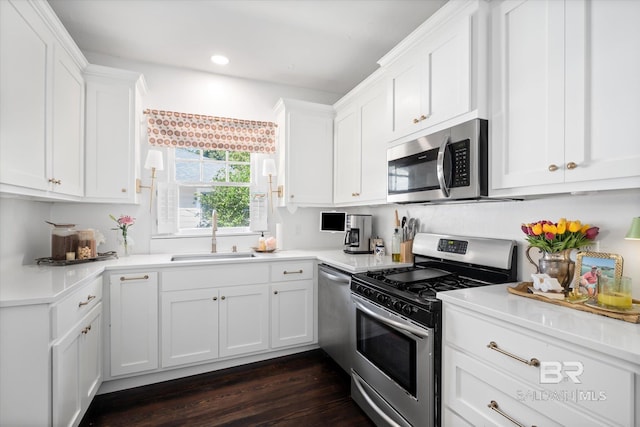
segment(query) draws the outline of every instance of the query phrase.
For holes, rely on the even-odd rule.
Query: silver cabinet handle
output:
[[[143,275],[145,276],[137,277],[128,277],[122,276],[120,277],[120,281],[140,280],[147,280],[149,279],[149,275]]]
[[[487,406],[492,410],[496,412],[510,421],[514,424],[519,427],[526,427],[522,424],[517,421],[512,417],[504,412],[499,408],[498,403],[494,400],[492,400]],[[533,426],[531,427],[535,427],[537,426]]]
[[[489,348],[514,359],[527,365],[530,366],[538,367],[540,364],[539,360],[535,358],[531,358],[529,361],[523,358],[508,352],[498,347],[497,342],[492,341],[486,346]]]
[[[96,298],[96,296],[94,295],[88,295],[87,300],[82,302],[83,301],[79,302],[78,307],[81,307],[85,305],[89,304],[90,301]]]
[[[284,276],[285,275],[292,274],[302,274],[303,272],[303,271],[301,268],[300,270],[294,271],[286,271],[288,270],[283,271]]]

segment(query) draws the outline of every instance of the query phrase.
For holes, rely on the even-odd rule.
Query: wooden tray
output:
[[[554,299],[539,295],[533,294],[528,292],[528,288],[534,284],[531,282],[522,282],[516,286],[507,288],[508,292],[512,294],[534,299],[540,301],[562,306],[573,309],[584,311],[633,323],[640,323],[640,313],[635,312],[631,313],[625,313],[610,311],[594,306],[583,303],[573,303],[562,300]],[[640,303],[638,300],[633,300],[634,304]]]

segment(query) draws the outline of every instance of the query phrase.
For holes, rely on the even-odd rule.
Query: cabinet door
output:
[[[426,48],[426,64],[424,71],[427,78],[424,93],[426,97],[423,102],[420,114],[427,117],[424,121],[424,126],[431,126],[446,121],[471,110],[470,88],[471,82],[471,33],[472,19],[470,15],[465,15],[450,23],[427,39]]]
[[[401,59],[391,67],[389,73],[390,77],[388,81],[390,110],[388,114],[392,119],[391,131],[392,139],[396,139],[422,129],[426,126],[425,120],[427,115],[423,110],[427,96],[425,83],[427,79],[423,54],[419,51],[414,50],[409,52]]]
[[[47,65],[54,59],[51,45],[53,38],[37,13],[28,2],[0,1],[0,94],[0,174],[0,182],[45,191],[48,187],[46,171],[47,166],[46,147],[48,136],[46,117],[48,97],[47,92],[50,83]]]
[[[563,182],[564,144],[564,2],[553,0],[508,0],[496,5],[493,10],[493,90],[492,95],[493,111],[491,119],[492,125],[492,188],[497,189]]]
[[[162,292],[161,296],[162,340],[162,367],[168,367],[188,363],[210,360],[218,357],[218,289],[199,289],[193,290]]]
[[[312,280],[271,284],[271,347],[275,348],[314,342],[314,289]]]
[[[637,21],[640,16],[640,1],[583,0],[585,1],[566,1],[566,52],[566,100],[565,181],[571,182],[640,176],[640,143],[636,140],[640,134],[640,121],[637,116],[640,111],[640,28]],[[570,168],[571,161],[575,164],[576,168]]]
[[[113,274],[110,278],[110,340],[111,346],[110,359],[111,375],[114,376],[135,373],[158,368],[158,288],[157,273],[129,273],[127,274]]]
[[[102,340],[101,329],[101,319],[102,305],[98,304],[90,313],[77,324],[60,340],[52,345],[52,393],[53,425],[57,426],[77,425],[100,384],[101,378],[101,344]]]
[[[51,189],[58,193],[79,196],[83,196],[84,168],[84,81],[80,70],[66,51],[60,45],[56,46],[53,78],[52,141],[53,166],[49,174],[52,181]]]
[[[219,352],[221,357],[233,356],[268,349],[269,325],[269,288],[264,285],[250,285],[246,286],[236,286],[219,289],[220,300],[219,313]]]
[[[361,145],[360,120],[358,112],[353,106],[349,106],[346,110],[340,113],[336,118],[334,124],[334,165],[335,169],[334,176],[334,203],[347,203],[355,201],[359,198],[361,191],[361,169],[362,165],[361,152]]]
[[[362,203],[386,203],[387,189],[387,155],[386,136],[390,127],[390,117],[386,114],[387,94],[384,82],[376,84],[365,92],[359,108],[361,122],[360,126],[361,132],[361,151],[360,155],[361,169],[361,193],[358,201]]]
[[[83,326],[80,339],[80,363],[79,367],[80,373],[80,377],[81,405],[83,412],[87,410],[93,398],[96,394],[101,384],[103,376],[102,373],[103,336],[102,331],[102,307],[100,304],[99,313],[91,321],[87,326]]]
[[[138,152],[139,126],[139,98],[142,94],[144,85],[140,74],[91,65],[84,74],[87,82],[86,129],[86,152],[85,195],[91,201],[136,203],[135,184],[137,163],[139,156]]]

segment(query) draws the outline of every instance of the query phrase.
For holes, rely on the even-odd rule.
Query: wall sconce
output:
[[[136,179],[136,192],[141,194],[142,188],[150,188],[150,213],[152,209],[152,202],[154,187],[154,181],[156,177],[156,170],[163,170],[163,159],[162,152],[158,150],[149,150],[145,161],[144,168],[151,170],[151,186],[143,186],[140,179]]]
[[[272,193],[277,193],[278,198],[283,198],[283,186],[279,185],[276,190],[272,190],[272,177],[277,175],[277,171],[275,161],[274,159],[265,159],[263,163],[263,176],[268,176],[269,190],[268,192],[269,196],[269,201],[272,211],[273,207]]]
[[[635,217],[632,221],[631,225],[625,237],[625,239],[630,240],[640,240],[640,217]]]

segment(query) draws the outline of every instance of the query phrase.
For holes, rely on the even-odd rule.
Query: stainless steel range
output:
[[[351,392],[353,398],[378,426],[440,426],[441,302],[436,297],[436,292],[517,281],[517,247],[514,241],[509,240],[420,233],[414,239],[413,250],[415,262],[413,267],[365,272],[353,275],[351,286],[354,324],[351,337],[353,351]]]

